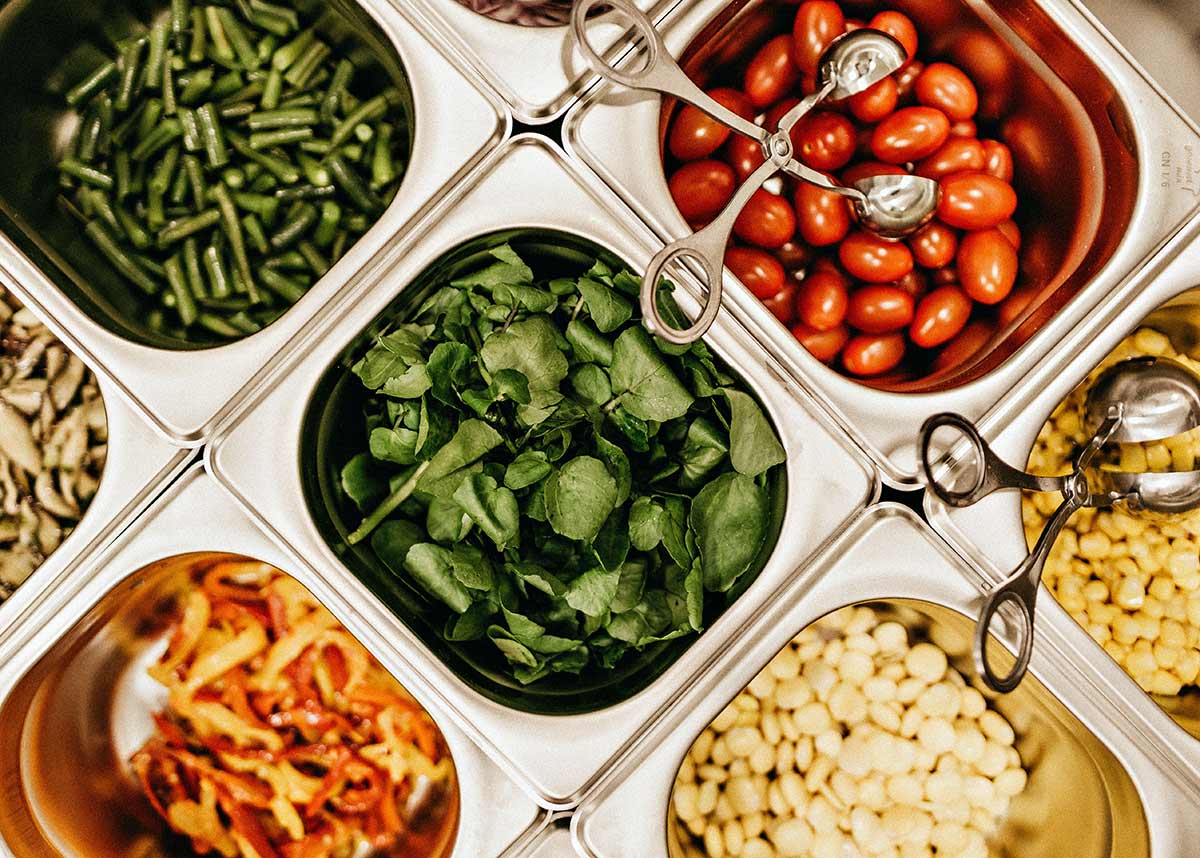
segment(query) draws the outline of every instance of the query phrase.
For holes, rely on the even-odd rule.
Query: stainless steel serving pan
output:
[[[242,514],[199,464],[185,473],[139,521],[68,581],[63,581],[0,647],[0,711],[5,715],[0,737],[0,774],[6,785],[6,801],[0,811],[0,855],[41,856],[56,848],[67,856],[94,855],[116,858],[105,846],[138,842],[153,855],[155,848],[130,821],[136,810],[120,799],[131,794],[120,771],[113,770],[154,728],[141,704],[156,700],[152,683],[141,681],[142,669],[158,653],[138,644],[136,631],[121,623],[137,616],[150,621],[154,603],[168,587],[172,568],[196,553],[231,553],[252,557],[293,573],[324,602],[325,584],[313,580]],[[331,607],[346,627],[417,697],[441,728],[456,765],[460,794],[460,819],[451,857],[488,858],[499,854],[540,820],[534,800],[490,761],[438,706],[409,679],[408,668],[380,650],[378,634],[355,612]],[[36,737],[60,729],[61,747],[40,745]],[[53,719],[29,723],[32,711],[52,712]],[[64,752],[71,757],[70,765],[44,766],[47,760],[61,759]],[[79,668],[85,664],[95,668],[91,685]],[[87,814],[80,814],[81,801],[89,804]]]
[[[568,26],[527,27],[492,19],[455,0],[392,0],[421,16],[428,24],[455,52],[462,62],[468,64],[501,94],[518,121],[530,124],[549,123],[559,117],[594,77],[583,57],[570,40]],[[600,46],[616,44],[623,32],[623,27],[613,24],[596,25],[595,45]],[[637,5],[656,21],[679,0],[637,0]]]
[[[669,799],[680,763],[696,737],[795,634],[829,612],[849,604],[873,603],[912,627],[924,628],[951,654],[951,663],[970,676],[971,619],[982,594],[982,579],[907,508],[884,503],[865,512],[818,560],[781,592],[769,610],[740,631],[734,644],[584,801],[571,824],[577,850],[590,858],[653,858],[681,854],[668,844]],[[1044,858],[1131,858],[1193,855],[1199,823],[1200,789],[1127,727],[1120,700],[1094,696],[1083,686],[1070,653],[1045,645],[1036,651],[1030,677],[1020,690],[994,703],[1017,729],[1017,747],[1030,774],[1027,790],[1015,800],[999,837],[1005,854]]]
[[[125,396],[168,438],[180,446],[199,446],[221,417],[235,406],[238,393],[292,347],[303,344],[337,303],[373,280],[373,272],[386,264],[390,254],[402,252],[402,236],[428,212],[443,192],[506,136],[510,121],[498,99],[464,73],[423,35],[404,4],[393,6],[381,0],[337,0],[333,5],[374,24],[394,49],[411,86],[414,105],[413,146],[408,171],[394,200],[374,227],[286,314],[263,331],[234,343],[200,351],[178,351],[147,347],[118,335],[83,310],[61,287],[86,274],[46,261],[43,268],[31,257],[54,258],[45,213],[39,210],[20,177],[46,172],[56,156],[49,145],[27,145],[35,130],[8,126],[22,116],[37,115],[42,82],[22,78],[26,34],[49,28],[78,32],[89,25],[87,15],[68,15],[69,0],[16,0],[0,9],[1,98],[0,107],[0,207],[6,232],[0,235],[0,275],[26,288],[32,304],[60,335],[71,331],[80,357],[109,374]]]
[[[996,452],[1010,462],[1026,463],[1041,428],[1057,406],[1115,346],[1144,324],[1162,330],[1188,348],[1197,343],[1200,332],[1200,242],[1183,246],[1163,274],[1139,293],[1119,300],[1114,296],[1090,313],[1064,343],[1058,360],[1048,359],[1032,371],[1026,385],[1009,397],[985,420],[980,430]],[[1115,663],[1047,592],[1038,603],[1037,635],[1039,648],[1047,638],[1059,639],[1087,665],[1088,681],[1106,698],[1124,701],[1124,707],[1145,737],[1179,758],[1200,778],[1200,748],[1196,694],[1185,696],[1169,715]],[[972,507],[952,511],[927,492],[924,503],[932,525],[996,582],[1024,558],[1027,550],[1018,492],[1002,492]]]
[[[876,389],[845,377],[812,358],[757,300],[730,275],[725,301],[788,372],[817,394],[879,464],[886,482],[903,488],[918,484],[914,440],[918,428],[930,413],[952,409],[977,418],[1023,378],[1029,367],[1056,345],[1089,308],[1111,293],[1134,294],[1149,275],[1147,262],[1197,206],[1200,183],[1191,171],[1200,142],[1197,132],[1076,0],[1020,0],[1016,2],[949,0],[894,0],[890,5],[909,12],[925,32],[955,40],[948,50],[964,67],[985,48],[1007,66],[1011,87],[998,90],[995,97],[1008,96],[1018,111],[1009,116],[1007,136],[1018,161],[1018,181],[1025,207],[1019,214],[1026,241],[1022,259],[1027,280],[1045,285],[1039,299],[958,374]],[[664,107],[659,97],[600,87],[588,93],[565,119],[564,138],[568,150],[592,167],[665,241],[690,231],[671,200],[662,165]],[[772,7],[761,1],[704,0],[675,8],[660,27],[672,52],[702,76],[710,60],[725,61],[744,52],[734,28],[777,26],[791,7]],[[946,19],[954,22],[951,30],[938,29]]]
[[[411,628],[376,601],[324,540],[305,506],[301,472],[302,424],[317,382],[364,327],[431,263],[471,238],[513,228],[558,231],[591,240],[641,271],[654,251],[651,236],[597,183],[545,138],[531,135],[515,137],[461,188],[445,216],[407,247],[407,253],[355,307],[333,319],[288,372],[270,382],[261,397],[213,440],[208,460],[214,474],[269,533],[326,582],[331,604],[360,613],[388,642],[391,653],[412,663],[422,676],[425,692],[438,695],[461,723],[499,761],[523,778],[547,808],[570,807],[611,760],[729,643],[731,631],[762,609],[807,557],[876,496],[879,487],[865,459],[821,419],[818,409],[794,386],[776,377],[769,364],[730,317],[715,328],[707,341],[759,395],[781,435],[789,456],[782,538],[755,583],[671,667],[642,692],[620,704],[590,714],[553,717],[520,712],[491,701],[472,690],[428,650]]]
[[[531,837],[516,844],[501,858],[579,858],[579,853],[574,849],[569,828],[571,817],[569,813],[551,813],[547,814],[539,828]]]
[[[72,533],[0,607],[0,642],[4,639],[20,616],[42,601],[54,583],[71,574],[92,553],[119,534],[186,465],[194,453],[171,446],[122,399],[118,388],[104,372],[85,359],[96,374],[107,415],[109,440],[106,465],[95,497]],[[32,305],[24,289],[6,284],[15,296],[41,318],[47,318]],[[70,350],[76,351],[76,344],[68,337],[60,337]]]

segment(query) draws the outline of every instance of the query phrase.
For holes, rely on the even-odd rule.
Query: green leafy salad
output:
[[[640,280],[599,261],[579,277],[541,279],[507,243],[492,250],[486,264],[434,290],[407,322],[392,325],[376,336],[352,370],[371,393],[366,406],[366,450],[343,467],[340,485],[363,516],[347,542],[368,544],[384,565],[448,610],[442,634],[446,640],[494,646],[511,676],[524,685],[555,673],[614,668],[628,652],[698,632],[723,607],[740,578],[757,573],[771,528],[770,472],[786,455],[759,403],[701,343],[676,347],[650,337],[635,312]],[[663,283],[663,304],[682,326],[683,317]]]

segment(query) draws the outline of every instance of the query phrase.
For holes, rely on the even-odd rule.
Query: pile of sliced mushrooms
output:
[[[107,451],[107,420],[96,378],[52,333],[0,285],[0,600],[6,599],[72,532],[97,490]]]

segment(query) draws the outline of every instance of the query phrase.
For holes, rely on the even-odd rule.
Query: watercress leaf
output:
[[[703,627],[703,608],[704,592],[702,564],[697,559],[692,565],[685,579],[686,601],[688,623],[694,631],[701,631]]]
[[[612,285],[619,291],[627,295],[635,298],[639,295],[642,280],[625,269],[616,273],[612,278]]]
[[[369,448],[371,454],[375,459],[404,465],[408,465],[416,462],[416,449],[417,433],[408,429],[389,429],[382,426],[373,430],[369,437]]]
[[[545,633],[546,628],[522,614],[510,610],[502,605],[502,612],[508,627],[513,636],[523,642],[527,639],[536,639]]]
[[[469,419],[462,422],[448,442],[439,448],[429,461],[429,466],[419,482],[419,488],[425,489],[437,481],[475,462],[493,448],[503,443],[503,439],[493,427],[484,421],[476,419]]]
[[[521,453],[507,466],[504,477],[504,485],[511,490],[516,491],[527,487],[542,480],[552,472],[553,468],[549,463],[544,452],[533,450],[526,450]]]
[[[635,416],[645,420],[663,422],[684,416],[694,399],[675,375],[644,329],[639,326],[627,328],[618,336],[614,348],[611,376],[613,392],[621,396],[622,406]]]
[[[657,302],[660,316],[669,327],[679,330],[684,330],[691,326],[691,322],[679,307],[674,297],[674,284],[662,277],[657,287]],[[655,339],[655,344],[661,352],[675,356],[679,356],[689,352],[692,347],[688,344],[673,344],[661,339]]]
[[[481,351],[481,357],[486,368],[493,376],[502,370],[511,369],[521,372],[527,379],[530,397],[530,404],[519,406],[518,418],[527,426],[534,426],[547,418],[562,396],[557,387],[567,375],[569,368],[567,360],[558,345],[558,334],[548,316],[540,315],[514,323],[505,331],[495,332],[484,341]]]
[[[629,533],[632,546],[640,551],[647,552],[657,547],[663,539],[666,513],[662,505],[650,497],[638,497],[631,506],[629,514]]]
[[[371,454],[363,452],[350,459],[342,469],[340,482],[343,490],[361,511],[366,511],[374,507],[388,492],[387,479],[374,467]]]
[[[642,639],[650,635],[650,628],[642,614],[635,610],[631,610],[614,615],[605,627],[606,632],[615,639],[630,644],[635,644]]]
[[[615,292],[613,288],[601,282],[586,277],[579,280],[578,287],[591,317],[597,328],[603,333],[612,332],[628,322],[632,315],[632,305],[628,300]]]
[[[503,398],[511,400],[520,404],[530,404],[531,398],[528,378],[523,373],[515,369],[504,369],[495,373],[490,387],[497,399]]]
[[[487,635],[493,642],[510,663],[536,669],[539,665],[539,661],[529,649],[514,639],[508,631],[502,627],[493,625],[487,629]]]
[[[611,412],[614,423],[626,437],[629,441],[632,448],[635,452],[645,452],[649,450],[650,427],[646,421],[632,414],[621,405]]]
[[[770,423],[754,398],[747,393],[731,388],[724,388],[723,392],[730,403],[732,414],[730,434],[730,457],[735,470],[747,476],[753,477],[784,461],[786,455]]]
[[[493,540],[499,552],[516,543],[519,531],[519,507],[515,496],[509,489],[498,485],[496,479],[486,475],[474,475],[463,481],[452,497],[474,521],[477,526]]]
[[[420,527],[411,521],[403,520],[390,520],[382,523],[371,535],[371,547],[380,560],[393,571],[399,573],[405,569],[405,560],[410,548],[426,538]]]
[[[572,278],[556,278],[549,281],[546,285],[550,292],[556,296],[561,297],[576,294],[576,280]]]
[[[405,399],[414,399],[419,397],[431,387],[432,383],[425,365],[417,364],[410,367],[399,375],[388,378],[384,383],[382,391],[385,395]]]
[[[465,538],[470,531],[473,523],[471,519],[454,500],[435,497],[430,503],[427,510],[425,525],[430,538],[439,543],[455,543]]]
[[[602,405],[612,399],[612,390],[608,375],[600,366],[590,363],[578,365],[572,372],[570,376],[571,383],[577,397],[586,404],[596,406]]]
[[[692,504],[689,521],[695,535],[703,570],[704,589],[715,592],[725,592],[745,573],[760,551],[766,535],[768,512],[767,493],[751,478],[735,471],[717,476],[698,493]]]
[[[600,259],[596,259],[591,267],[583,276],[587,278],[610,284],[612,283],[612,271],[611,267]]]
[[[593,550],[596,557],[605,569],[619,569],[625,561],[630,548],[627,519],[623,509],[619,505],[607,519],[593,542]]]
[[[611,365],[613,360],[613,344],[585,321],[576,319],[568,323],[566,331],[566,338],[571,346],[574,358],[578,363],[595,363],[606,367]]]
[[[461,392],[460,397],[463,403],[470,407],[479,417],[485,417],[490,407],[495,401],[495,396],[489,387],[484,389],[470,389]]]
[[[586,542],[593,540],[616,505],[617,485],[604,463],[590,456],[578,456],[567,462],[558,472],[551,475],[546,482],[546,509],[551,525],[556,532],[570,539]]]
[[[554,655],[582,651],[585,660],[576,667],[566,668],[568,660],[554,659],[550,665],[556,670],[582,668],[586,661],[586,649],[580,647],[580,643],[577,639],[560,637],[550,634],[543,634],[523,642],[535,653],[546,655]],[[576,665],[575,660],[570,660],[570,665]]]
[[[422,341],[417,332],[410,328],[401,328],[376,338],[375,343],[354,366],[352,371],[360,378],[365,387],[374,390],[378,389],[390,378],[402,374],[411,365],[425,362],[421,350]]]
[[[525,516],[533,520],[545,523],[548,519],[545,500],[545,493],[546,481],[544,480],[537,483],[533,491],[525,502],[524,511]]]
[[[632,483],[631,467],[627,456],[623,449],[609,441],[597,431],[596,436],[596,451],[598,456],[604,463],[616,483],[617,493],[615,503],[618,507],[624,505],[630,494]]]
[[[533,283],[533,271],[508,244],[491,249],[490,254],[496,261],[475,271],[465,275],[451,282],[451,286],[468,289],[474,287],[493,291],[497,286]]]
[[[683,465],[683,483],[688,486],[698,485],[702,478],[723,461],[729,449],[723,431],[705,417],[699,417],[690,424],[684,444],[679,454]]]
[[[566,603],[572,608],[588,616],[594,617],[608,611],[618,589],[620,578],[620,570],[608,570],[597,567],[584,572],[569,584],[564,596]]]
[[[533,313],[543,313],[556,305],[557,301],[554,295],[545,290],[526,285],[505,284],[496,286],[493,292],[493,297],[498,304],[511,308],[521,307]]]
[[[452,610],[460,614],[467,610],[471,605],[473,600],[469,592],[454,576],[452,553],[447,549],[431,543],[417,543],[409,548],[404,560],[404,568],[426,593],[444,603]]]
[[[474,356],[470,348],[463,343],[453,342],[442,342],[435,347],[429,358],[427,367],[434,397],[447,405],[454,406],[456,402],[455,390],[469,382],[469,372]]]
[[[646,575],[645,564],[636,561],[624,563],[620,569],[620,575],[617,592],[610,606],[610,610],[615,613],[631,610],[641,601],[646,581]]]
[[[530,562],[516,562],[518,563],[507,564],[506,568],[519,580],[553,598],[561,596],[566,592],[566,585],[556,576],[537,564]]]
[[[494,584],[494,576],[491,562],[481,550],[473,546],[459,543],[453,546],[452,551],[453,572],[459,583],[471,590],[490,592]]]
[[[663,543],[674,562],[683,569],[689,569],[693,561],[693,552],[688,545],[688,512],[684,499],[670,495],[663,500],[664,515],[662,519]]]
[[[459,615],[453,615],[448,618],[444,628],[443,635],[448,642],[461,642],[477,640],[481,638],[490,624],[495,611],[493,607],[487,601],[479,601],[472,604],[468,610]]]

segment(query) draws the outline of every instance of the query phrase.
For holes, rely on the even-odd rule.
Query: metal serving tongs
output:
[[[1064,497],[1027,558],[987,596],[975,631],[974,654],[977,670],[990,689],[1004,694],[1016,688],[1026,673],[1032,653],[1035,604],[1045,562],[1062,528],[1074,512],[1083,508],[1107,508],[1119,504],[1130,513],[1175,514],[1200,507],[1200,471],[1160,473],[1126,473],[1093,466],[1096,456],[1107,443],[1149,443],[1162,441],[1200,427],[1200,378],[1185,366],[1164,358],[1136,358],[1122,361],[1099,376],[1087,395],[1085,424],[1094,434],[1077,458],[1072,474],[1060,477],[1034,476],[1010,466],[993,452],[970,421],[958,414],[937,414],[924,423],[920,436],[922,463],[928,488],[943,502],[952,507],[967,507],[1004,488],[1041,492],[1058,491]],[[998,676],[987,658],[986,644],[991,625],[1004,603],[1012,603],[1020,620],[1019,652],[1010,673]],[[966,489],[942,481],[942,477],[965,476]],[[961,436],[947,438],[947,429]],[[941,429],[936,449],[934,436]]]
[[[826,50],[820,61],[817,91],[803,99],[780,119],[776,130],[767,129],[739,116],[704,93],[679,67],[650,20],[631,0],[578,0],[572,10],[571,22],[577,44],[593,70],[601,76],[631,88],[674,96],[761,145],[765,160],[738,189],[723,211],[708,225],[692,235],[669,244],[651,260],[643,280],[640,299],[646,327],[661,338],[675,344],[688,344],[705,335],[721,309],[723,258],[737,216],[756,190],[780,171],[850,199],[863,227],[885,238],[899,239],[919,229],[933,217],[941,196],[937,181],[907,174],[866,177],[846,187],[794,159],[790,130],[807,114],[825,100],[842,100],[865,90],[902,67],[908,56],[899,41],[881,31],[864,28],[839,36]],[[684,330],[674,328],[659,312],[656,284],[665,265],[684,257],[700,263],[707,291],[701,314],[692,326]],[[648,54],[642,63],[625,70],[615,68],[589,43],[588,16],[596,7],[607,7],[630,19]]]

